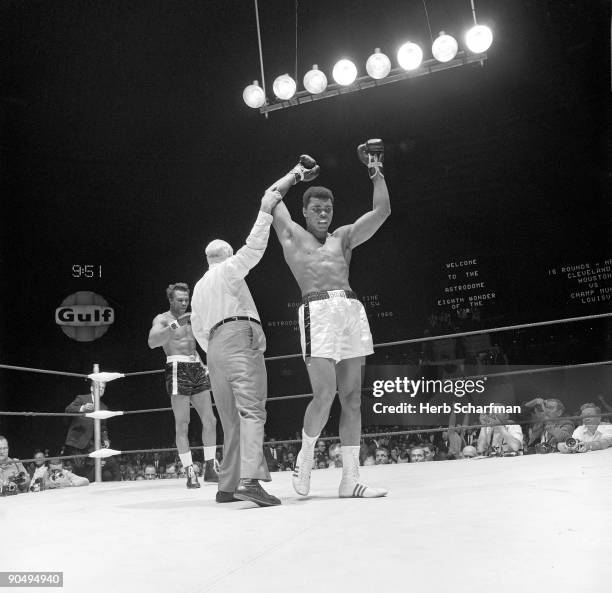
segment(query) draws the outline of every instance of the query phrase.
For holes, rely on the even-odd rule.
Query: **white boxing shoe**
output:
[[[372,498],[383,497],[388,494],[388,490],[383,488],[374,488],[361,484],[355,480],[347,479],[343,479],[340,484],[339,489],[339,498]]]
[[[310,487],[310,478],[314,456],[314,451],[305,454],[303,449],[301,449],[297,457],[294,471],[292,477],[292,483],[295,491],[300,495],[305,496],[308,494]]]

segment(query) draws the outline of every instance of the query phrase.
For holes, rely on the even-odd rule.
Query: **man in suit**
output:
[[[269,471],[279,471],[279,469],[287,452],[286,448],[278,446],[275,438],[269,438],[269,445],[264,446],[264,454]]]
[[[73,418],[66,437],[63,451],[63,455],[86,455],[94,450],[94,420],[84,416],[78,416]],[[88,413],[94,411],[94,382],[90,386],[90,393],[77,395],[73,401],[64,409],[68,413]],[[90,458],[76,457],[74,461],[74,473],[94,481],[95,477],[94,460]],[[109,457],[104,465],[104,472],[103,479],[108,480],[117,479],[118,467],[114,458]],[[108,448],[110,443],[105,421],[101,420],[101,444],[103,448]],[[100,382],[100,399],[105,394],[105,384]],[[109,408],[100,400],[99,409],[104,411]]]

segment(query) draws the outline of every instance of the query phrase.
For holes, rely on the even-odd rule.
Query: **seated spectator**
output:
[[[531,449],[539,445],[538,450],[545,452],[556,451],[558,442],[565,442],[567,438],[571,437],[574,430],[574,424],[569,420],[556,420],[561,417],[565,411],[565,407],[559,399],[555,398],[546,399],[540,398],[536,398],[524,404],[525,407],[532,408],[532,420],[538,421],[530,428],[527,448]]]
[[[61,460],[55,459],[51,459],[49,463],[46,481],[44,483],[44,489],[56,489],[70,487],[77,487],[89,485],[89,481],[87,478],[77,475],[72,472],[65,469]]]
[[[567,442],[558,443],[558,448],[562,453],[579,452],[584,452],[592,450],[601,450],[612,446],[612,425],[610,424],[601,422],[601,409],[594,404],[589,403],[582,406],[581,410],[582,424],[574,430],[572,437],[577,444],[568,446]]]
[[[411,463],[423,462],[427,461],[426,457],[426,453],[424,447],[417,446],[410,449],[409,454]]]
[[[126,480],[130,481],[134,481],[136,479],[137,471],[136,467],[132,464],[128,464],[126,467]]]
[[[166,466],[165,470],[165,474],[163,475],[163,479],[178,479],[178,474],[175,463],[171,463]]]
[[[326,442],[322,440],[316,442],[316,447],[314,453],[314,457],[317,462],[318,467],[319,462],[323,461],[325,463],[325,467],[327,467],[329,460]]]
[[[522,449],[523,441],[523,434],[520,425],[508,423],[508,414],[504,412],[495,414],[480,414],[479,418],[480,424],[486,425],[480,431],[477,443],[477,452],[483,455],[493,455],[499,453],[517,452]]]
[[[328,463],[325,458],[320,457],[316,462],[316,468],[319,469],[327,469],[328,467]]]
[[[375,465],[390,464],[391,462],[389,452],[385,447],[380,447],[376,449]]]
[[[279,447],[276,442],[276,438],[269,438],[269,445],[264,445],[264,457],[268,466],[268,471],[279,471],[285,452],[286,451],[284,447]]]
[[[365,466],[369,466],[376,465],[375,457],[373,455],[369,454],[365,457],[363,464]]]
[[[295,468],[295,453],[292,451],[288,451],[286,454],[284,462],[284,467],[286,471],[293,471]]]
[[[335,443],[329,446],[329,458],[330,460],[328,466],[330,468],[342,468],[342,461],[341,446],[339,443]]]
[[[145,466],[144,471],[144,478],[147,480],[153,480],[158,478],[157,470],[156,469],[154,465],[150,464],[149,464]]]
[[[436,448],[432,443],[428,441],[424,441],[421,445],[424,451],[425,455],[425,461],[434,461],[436,453]]]
[[[478,452],[476,448],[472,445],[468,445],[463,448],[462,453],[462,457],[467,458],[473,458],[478,456]]]
[[[41,451],[37,451],[34,456],[34,461],[28,465],[28,472],[33,481],[34,474],[38,471],[38,477],[40,477],[43,468],[47,468],[45,454]]]
[[[154,465],[158,478],[161,478],[165,473],[165,459],[163,454],[157,451],[152,453],[152,457],[145,458],[145,465]]]
[[[30,477],[22,463],[17,459],[12,459],[8,456],[9,448],[9,444],[7,438],[0,435],[0,483],[1,495],[5,495],[16,494],[20,492],[27,492],[30,485]]]
[[[404,451],[402,450],[399,455],[398,458],[397,463],[409,463],[410,461],[410,456],[408,452],[409,451]]]

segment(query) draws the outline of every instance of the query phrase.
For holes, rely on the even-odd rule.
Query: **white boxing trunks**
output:
[[[364,307],[353,291],[335,290],[310,293],[303,296],[303,303],[298,312],[303,358],[313,357],[328,358],[333,359],[336,363],[342,360],[369,355],[373,353],[373,341]]]

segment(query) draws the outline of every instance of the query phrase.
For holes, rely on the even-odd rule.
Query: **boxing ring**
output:
[[[64,591],[137,591],[195,593],[249,590],[274,592],[419,590],[464,592],[485,588],[498,592],[535,591],[560,584],[572,591],[600,593],[612,576],[608,555],[612,549],[612,506],[608,498],[612,485],[612,449],[576,455],[538,455],[484,458],[360,467],[362,482],[386,486],[390,495],[381,499],[339,499],[336,495],[341,469],[314,470],[310,496],[300,497],[292,489],[290,471],[274,473],[266,489],[282,500],[282,506],[260,509],[250,502],[215,503],[216,484],[203,482],[200,490],[187,490],[183,480],[100,482],[85,488],[71,488],[0,498],[0,522],[5,546],[0,557],[0,571],[62,571]],[[557,323],[544,322],[379,344],[377,348]],[[107,373],[94,369],[91,378],[106,381],[159,372]],[[172,408],[91,413],[97,425],[101,417],[167,411]],[[90,375],[2,365],[3,369],[86,377]],[[273,415],[276,402],[310,397],[308,393],[268,398],[268,413]],[[4,415],[72,416],[47,412],[0,412]],[[137,452],[100,449],[89,455],[98,459],[113,454]],[[556,367],[610,366],[612,360]],[[611,317],[606,314],[561,321],[570,322]],[[427,430],[407,430],[385,434],[408,434]],[[298,355],[268,357],[269,362]]]
[[[65,592],[125,591],[199,593],[248,590],[274,593],[324,591],[385,591],[390,589],[467,592],[483,588],[500,593],[541,590],[551,585],[564,585],[567,590],[594,593],[612,579],[609,555],[612,545],[610,492],[612,488],[612,450],[577,455],[549,455],[361,467],[361,474],[366,483],[383,483],[391,492],[385,499],[339,499],[336,495],[341,469],[313,471],[313,495],[303,499],[291,487],[291,471],[275,474],[268,490],[282,499],[282,506],[261,510],[246,502],[218,505],[214,500],[217,485],[205,483],[200,490],[187,490],[182,480],[157,480],[149,482],[106,482],[79,489],[64,489],[43,497],[17,496],[3,499],[0,509],[5,545],[1,570],[63,570]]]

